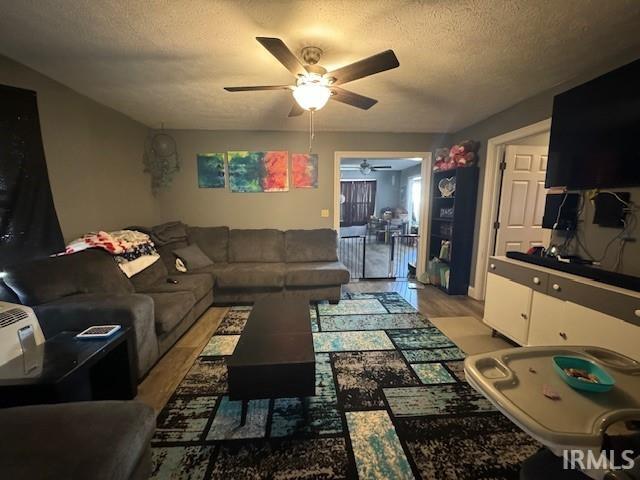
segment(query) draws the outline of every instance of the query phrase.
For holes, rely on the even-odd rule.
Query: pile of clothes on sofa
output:
[[[88,233],[79,238],[74,240],[67,245],[63,254],[73,254],[89,248],[97,248],[102,249],[113,255],[120,268],[125,274],[129,278],[142,271],[161,258],[156,248],[176,242],[182,242],[186,243],[187,239],[186,225],[178,221],[172,221],[150,228],[138,226],[132,226],[122,230],[108,232],[102,231]],[[176,268],[181,271],[186,271],[180,261],[176,258]]]
[[[65,249],[65,254],[73,254],[89,248],[100,248],[113,255],[118,265],[128,278],[142,271],[160,259],[153,242],[148,234],[135,230],[119,230],[110,232],[101,231],[88,233],[68,244]]]

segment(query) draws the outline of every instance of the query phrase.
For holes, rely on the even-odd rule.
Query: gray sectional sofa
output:
[[[45,258],[5,268],[0,293],[0,299],[33,306],[46,338],[64,330],[79,330],[91,325],[116,323],[132,326],[136,341],[138,377],[142,378],[158,360],[212,304],[250,303],[265,295],[297,296],[313,301],[327,300],[335,303],[340,300],[341,285],[349,282],[349,271],[337,259],[337,233],[331,229],[281,231],[269,229],[259,230],[231,230],[226,227],[187,227],[185,238],[165,243],[157,248],[162,259],[128,280],[110,255],[100,250],[88,250],[71,255]],[[209,266],[183,273],[176,270],[174,251],[195,243],[213,263]]]
[[[51,480],[55,479],[74,480],[141,480],[149,478],[152,468],[151,449],[150,444],[155,428],[155,414],[151,407],[135,401],[101,401],[40,405],[0,409],[0,423],[2,427],[0,438],[3,447],[0,451],[0,478],[8,480]]]

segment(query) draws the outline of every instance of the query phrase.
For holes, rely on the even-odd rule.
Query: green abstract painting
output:
[[[288,174],[288,151],[264,151],[260,152],[240,151],[229,151],[228,156],[229,180],[231,192],[277,192],[288,191],[289,187]]]
[[[197,161],[198,183],[199,188],[225,188],[225,178],[224,157],[224,153],[203,153],[201,154],[197,154]]]

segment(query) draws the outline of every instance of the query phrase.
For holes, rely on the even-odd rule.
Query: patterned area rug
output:
[[[519,463],[539,449],[538,445],[497,411],[465,382],[462,365],[465,354],[397,293],[350,293],[338,305],[322,304],[310,306],[316,356],[316,396],[304,398],[282,398],[250,401],[246,425],[240,427],[241,404],[227,397],[225,357],[232,354],[250,312],[251,307],[232,307],[158,418],[158,427],[153,442],[154,479],[330,479],[349,478],[372,479],[487,479],[518,478]]]

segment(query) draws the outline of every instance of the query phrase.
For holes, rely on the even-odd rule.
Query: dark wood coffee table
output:
[[[242,400],[241,426],[246,423],[248,400],[266,398],[311,396],[315,394],[315,357],[308,301],[300,299],[287,299],[278,296],[265,298],[256,302],[232,356],[227,360],[229,395],[231,400]]]
[[[37,347],[26,359],[21,356],[16,358],[0,367],[0,407],[48,403],[55,403],[90,400],[125,400],[134,398],[137,393],[137,384],[133,332],[130,327],[125,327],[106,339],[78,339],[74,336],[79,332],[62,332],[52,337]],[[33,364],[37,364],[36,368],[25,372],[25,363],[29,367]]]

